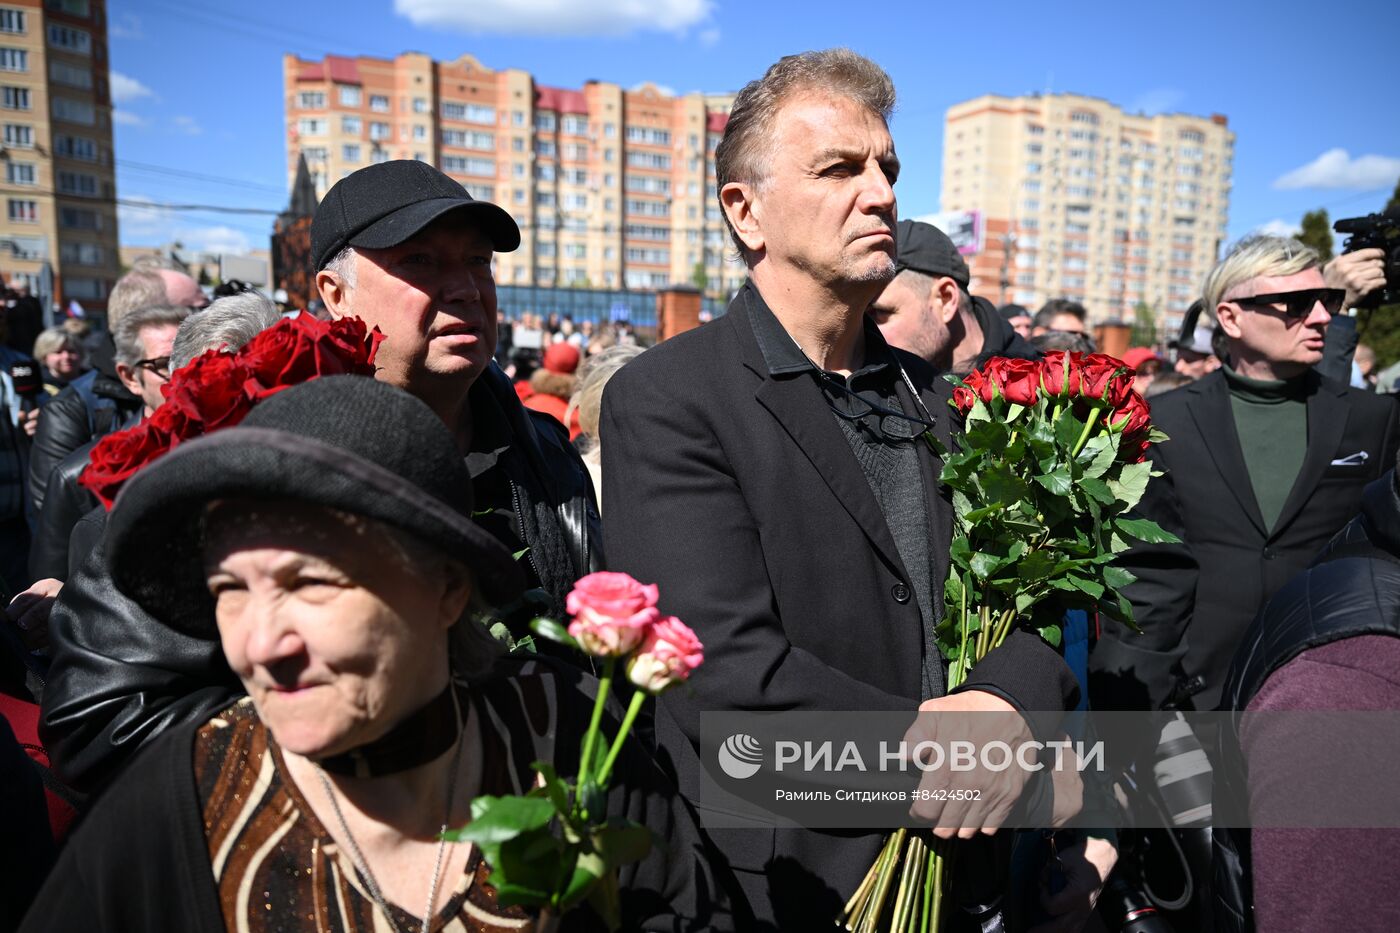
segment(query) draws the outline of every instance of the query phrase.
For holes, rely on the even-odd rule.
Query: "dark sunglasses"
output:
[[[1316,303],[1320,302],[1330,315],[1335,315],[1341,310],[1345,300],[1345,290],[1334,288],[1314,288],[1285,292],[1262,294],[1246,297],[1231,299],[1234,303],[1242,305],[1275,305],[1281,303],[1285,305],[1284,314],[1290,318],[1303,318],[1310,314]]]
[[[168,379],[170,372],[170,356],[163,356],[157,358],[143,359],[138,361],[134,364],[135,368],[145,369],[161,379]]]

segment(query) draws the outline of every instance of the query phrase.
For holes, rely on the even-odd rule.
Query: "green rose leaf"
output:
[[[1142,519],[1118,518],[1114,522],[1117,531],[1149,544],[1174,544],[1181,543],[1179,538],[1163,529],[1153,521]]]

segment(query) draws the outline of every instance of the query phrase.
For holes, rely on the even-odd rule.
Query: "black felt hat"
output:
[[[117,587],[155,617],[178,630],[208,634],[214,627],[214,603],[206,587],[202,553],[203,515],[214,500],[233,498],[306,503],[372,519],[406,532],[471,568],[487,601],[499,605],[515,599],[523,589],[522,573],[507,549],[472,519],[473,499],[471,476],[449,430],[423,402],[403,391],[363,376],[330,376],[296,385],[259,403],[240,424],[185,443],[141,471],[124,486],[109,517],[105,544],[107,565]]]
[[[937,227],[920,221],[904,220],[897,224],[897,252],[896,263],[898,270],[909,269],[936,277],[951,277],[965,290],[969,285],[971,272],[953,242]]]
[[[501,253],[515,250],[521,241],[519,228],[508,212],[493,203],[473,199],[463,186],[432,166],[416,160],[393,160],[361,168],[334,184],[315,210],[311,227],[312,255],[317,271],[325,267],[344,247],[387,248],[405,242],[448,211],[459,210],[470,214],[491,240],[493,249]]]

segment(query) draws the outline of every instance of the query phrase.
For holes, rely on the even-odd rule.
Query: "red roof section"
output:
[[[359,85],[363,83],[355,60],[344,56],[327,55],[322,62],[303,62],[297,76],[297,81],[314,81],[329,80],[338,83]]]
[[[536,105],[537,109],[554,111],[558,113],[581,114],[587,115],[588,111],[585,95],[582,91],[542,86],[537,86]]]
[[[727,124],[729,118],[728,114],[719,112],[712,112],[707,115],[707,132],[723,132]]]

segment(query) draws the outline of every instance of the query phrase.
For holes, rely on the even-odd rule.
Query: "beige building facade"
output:
[[[731,249],[714,195],[713,153],[724,127],[732,95],[672,95],[649,83],[630,90],[598,80],[576,90],[544,86],[523,69],[491,69],[469,54],[452,61],[436,61],[416,52],[389,59],[329,56],[317,61],[284,55],[288,185],[294,180],[299,155],[305,155],[319,197],[338,179],[373,162],[407,158],[428,161],[462,183],[473,196],[495,202],[510,211],[522,228],[522,248],[496,257],[499,284],[651,290],[674,284],[703,285],[704,293],[724,298],[744,282],[745,270]]]
[[[107,294],[120,272],[119,264],[105,3],[101,0],[5,0],[0,3],[0,115],[5,211],[0,216],[0,274],[10,286],[23,285],[63,307],[75,299],[87,310],[105,311]]]
[[[1092,321],[1134,320],[1134,309],[1143,303],[1154,312],[1161,334],[1173,335],[1225,241],[1235,140],[1224,116],[1133,115],[1102,99],[1066,94],[1013,97],[987,95],[950,107],[945,118],[941,199],[943,211],[980,211],[984,226],[984,248],[970,260],[973,291],[1001,304],[1013,302],[1034,310],[1051,298],[1067,297],[1085,304]]]

